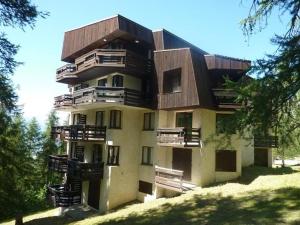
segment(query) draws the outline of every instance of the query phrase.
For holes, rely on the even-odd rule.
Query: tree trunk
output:
[[[282,167],[285,167],[285,158],[284,151],[283,149],[282,156]]]
[[[16,213],[15,220],[15,225],[23,225],[23,214],[22,213],[18,213],[17,215]]]

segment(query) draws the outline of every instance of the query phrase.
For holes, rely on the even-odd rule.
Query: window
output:
[[[143,181],[140,180],[139,183],[139,192],[140,192],[152,195],[152,183],[147,182]]]
[[[102,145],[96,144],[94,144],[92,159],[92,162],[95,163],[101,163],[102,161]]]
[[[85,83],[82,83],[74,86],[74,91],[76,91],[89,87],[89,85]]]
[[[142,162],[140,162],[144,165],[152,165],[152,149],[154,148],[150,147],[144,146],[142,148]]]
[[[82,125],[86,124],[86,115],[77,113],[78,114],[73,114],[73,118],[72,125]]]
[[[115,75],[114,77],[113,75],[112,82],[112,87],[123,87],[123,76],[119,75]]]
[[[115,129],[121,129],[121,111],[117,110],[111,110],[110,113],[110,128]]]
[[[163,92],[165,93],[169,93],[180,92],[181,90],[181,68],[177,68],[179,69],[169,70],[171,71],[165,71],[163,75]]]
[[[216,153],[216,171],[229,172],[236,172],[236,151],[232,150],[217,150]]]
[[[104,127],[104,111],[97,111],[96,114],[96,118],[95,125],[100,127]]]
[[[118,146],[108,146],[108,151],[107,164],[110,165],[119,165],[119,151],[120,147]]]
[[[154,130],[155,114],[156,113],[152,112],[150,113],[144,113],[144,125],[143,130]]]
[[[226,132],[231,134],[235,134],[236,132],[234,127],[234,123],[233,116],[232,114],[216,114],[216,130],[217,134],[225,133]]]
[[[180,113],[176,113],[176,127],[179,127],[192,128],[193,113],[191,112],[178,112]]]
[[[98,80],[98,86],[103,87],[107,87],[107,79],[106,78]]]

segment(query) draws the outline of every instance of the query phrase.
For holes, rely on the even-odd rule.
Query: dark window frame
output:
[[[72,121],[72,125],[85,125],[87,120],[87,116],[88,115],[79,113],[75,113],[73,114],[72,115],[72,119],[73,117]],[[84,123],[81,123],[83,119]]]
[[[119,158],[120,150],[120,146],[108,146],[107,161],[107,165],[112,166],[119,166]],[[112,150],[112,156],[111,153],[111,148]]]
[[[110,119],[109,128],[112,129],[122,129],[122,111],[120,110],[110,110]],[[117,125],[117,118],[119,115],[119,122]]]
[[[181,68],[177,68],[175,69],[174,69],[166,71],[163,72],[163,92],[164,94],[173,93],[178,93],[182,92],[182,72]]]
[[[106,78],[101,78],[103,79],[99,79],[97,83],[98,88],[99,87],[107,87],[108,81],[108,79]],[[100,82],[103,82],[104,80],[106,85],[104,86],[103,85],[99,85]]]
[[[142,149],[142,156],[141,165],[144,165],[153,166],[153,147],[145,146],[143,146]],[[144,162],[145,157],[146,159]]]
[[[121,74],[117,74],[113,76],[112,79],[112,87],[124,87],[124,76],[120,75]]]
[[[140,180],[139,181],[139,192],[152,195],[153,185],[152,183]]]
[[[155,113],[153,112],[147,112],[149,113],[144,113],[144,117],[143,130],[146,131],[154,131],[155,127]]]
[[[215,157],[215,171],[218,172],[237,172],[237,151],[235,150],[216,150]]]
[[[96,111],[95,118],[95,125],[98,126],[97,122],[97,118],[99,117],[97,117],[98,113],[102,114],[101,118],[100,127],[104,127],[104,121],[105,111]]]

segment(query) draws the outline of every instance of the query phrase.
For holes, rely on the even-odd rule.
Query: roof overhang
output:
[[[64,36],[64,40],[62,54],[61,59],[63,61],[72,63],[78,57],[96,48],[104,45],[108,42],[113,40],[119,38],[126,40],[138,41],[141,44],[152,46],[153,44],[153,38],[152,31],[120,15],[118,15],[82,27],[65,32]]]

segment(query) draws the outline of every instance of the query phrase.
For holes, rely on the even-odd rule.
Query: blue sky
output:
[[[13,80],[18,87],[19,103],[24,106],[24,115],[27,120],[35,116],[40,123],[44,123],[53,103],[53,97],[67,92],[67,85],[55,83],[55,72],[57,68],[64,64],[60,59],[63,41],[63,36],[65,31],[91,23],[113,15],[120,14],[152,30],[164,28],[208,52],[245,59],[254,60],[262,57],[267,53],[273,53],[275,49],[270,43],[269,39],[276,33],[280,34],[286,30],[286,25],[283,18],[278,18],[277,13],[270,18],[268,28],[261,32],[252,36],[249,40],[244,36],[239,23],[248,13],[250,0],[199,0],[187,0],[183,1],[167,0],[152,0],[148,1],[128,0],[87,0],[83,1],[65,0],[38,1],[34,1],[40,10],[50,11],[50,16],[45,19],[38,19],[34,29],[27,28],[23,31],[15,29],[7,30],[8,36],[12,42],[20,44],[21,48],[16,58],[25,64],[17,68]]]

